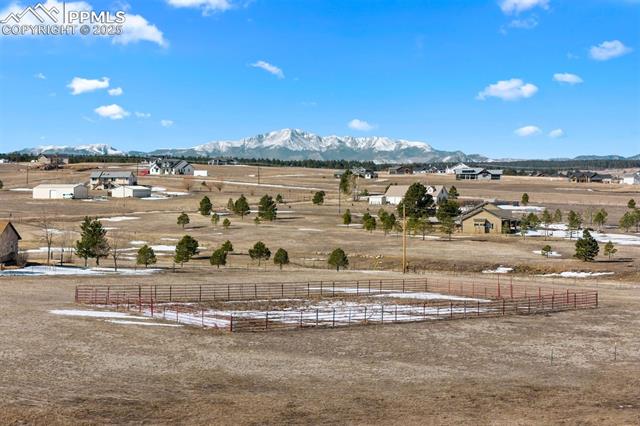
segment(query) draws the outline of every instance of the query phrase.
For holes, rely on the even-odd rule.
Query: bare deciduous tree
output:
[[[43,238],[47,247],[47,265],[49,265],[52,258],[51,252],[51,248],[53,243],[54,234],[55,230],[52,225],[52,221],[46,211],[43,211],[39,221],[39,224],[42,230],[43,234]]]
[[[123,233],[117,232],[111,232],[110,245],[111,249],[110,253],[114,263],[114,269],[117,273],[118,269],[118,261],[122,254],[124,245],[125,245]]]

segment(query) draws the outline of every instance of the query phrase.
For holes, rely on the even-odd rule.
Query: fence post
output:
[[[510,298],[513,299],[513,285],[514,284],[510,283]]]
[[[357,280],[356,283],[356,294],[358,297],[359,293],[359,280]]]
[[[266,311],[265,318],[265,330],[269,329],[268,328],[269,311]]]
[[[364,322],[366,325],[368,321],[367,320],[367,308],[365,305],[364,310]]]
[[[303,320],[303,314],[302,310],[300,310],[299,327],[302,328]]]
[[[284,298],[284,283],[281,283],[281,298]]]
[[[333,314],[332,323],[332,327],[335,327],[335,308],[333,308]]]
[[[230,300],[230,286],[228,283],[227,290],[228,290],[227,293],[227,300]]]
[[[320,295],[322,298],[323,292],[323,281],[320,281]]]
[[[332,296],[335,297],[335,282],[334,280],[332,284],[333,286],[333,292]]]
[[[310,283],[308,280],[307,285],[307,297],[310,297]]]
[[[480,303],[481,302],[477,301],[477,316],[481,315],[480,314]]]
[[[577,295],[578,294],[574,293],[574,309],[577,309]]]
[[[532,298],[528,297],[528,314],[530,314],[531,310],[531,299]]]
[[[201,322],[203,329],[204,327],[204,308],[201,308]]]
[[[316,327],[318,327],[319,323],[319,309],[316,309]]]
[[[233,332],[233,314],[230,315],[230,320],[229,331],[232,332]]]
[[[403,279],[402,282],[402,293],[406,292],[405,291],[405,279]]]
[[[499,278],[498,276],[497,291],[497,298],[501,298],[501,292]]]
[[[155,317],[154,316],[153,298],[154,297],[151,297],[150,302],[150,310],[151,318]]]
[[[466,320],[467,312],[467,304],[466,299],[463,303],[463,316]]]
[[[595,297],[595,306],[597,309],[598,305],[598,293],[596,290]]]
[[[504,317],[505,313],[505,299],[502,299],[502,314]]]
[[[110,288],[108,285],[107,289],[106,300],[106,305],[110,305]]]
[[[450,318],[453,318],[453,304],[454,303],[450,302]]]
[[[396,303],[395,307],[395,311],[394,322],[397,322],[397,320],[398,306]]]
[[[172,287],[170,284],[169,289],[169,301],[172,302]]]

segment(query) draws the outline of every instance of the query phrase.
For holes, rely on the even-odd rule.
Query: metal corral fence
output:
[[[561,291],[539,287],[534,289],[509,283],[494,286],[458,283],[454,286],[434,280],[396,280],[277,283],[178,285],[103,286],[77,286],[75,301],[118,310],[136,311],[143,315],[184,324],[233,331],[261,331],[319,327],[329,328],[346,326],[414,322],[420,321],[536,314],[598,307],[598,293],[594,291]],[[467,300],[410,300],[395,304],[374,303],[369,299],[356,303],[337,303],[332,306],[275,310],[218,310],[199,305],[197,302],[259,300],[263,298],[291,298],[350,296],[385,296],[393,298],[395,294],[433,292],[472,298]]]
[[[364,296],[388,293],[437,293],[474,298],[497,299],[536,296],[557,295],[560,290],[531,284],[515,284],[509,280],[505,282],[498,279],[493,283],[469,281],[453,281],[445,279],[418,278],[408,279],[284,282],[240,283],[170,284],[155,285],[151,284],[110,286],[106,285],[77,285],[75,292],[75,302],[81,303],[112,305],[116,299],[121,303],[127,300],[131,303],[138,303],[142,300],[153,300],[157,303],[179,302],[236,301],[287,298],[303,299],[315,297]]]

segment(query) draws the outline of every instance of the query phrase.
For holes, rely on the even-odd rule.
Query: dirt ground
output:
[[[123,283],[118,277],[78,278],[43,278],[0,278],[1,327],[0,424],[381,424],[600,424],[631,425],[640,422],[640,286],[605,281],[581,285],[600,291],[601,308],[548,315],[359,327],[347,329],[260,333],[223,333],[188,327],[175,328],[114,324],[101,319],[52,315],[50,309],[74,309],[73,292],[74,283]],[[180,279],[217,281],[255,279],[255,273],[233,271],[207,277],[200,274],[180,274]],[[167,273],[149,277],[135,277],[138,282],[175,283],[176,274]],[[320,279],[344,279],[346,275],[327,271],[315,275]],[[260,280],[275,281],[281,275],[273,271],[260,274]],[[305,279],[308,273],[290,273],[288,279]],[[349,278],[377,278],[369,274],[351,274]]]
[[[27,182],[26,165],[0,165],[0,219],[11,219],[24,239],[19,244],[33,263],[46,260],[40,222],[46,216],[57,231],[53,247],[71,246],[78,237],[79,224],[85,214],[102,218],[110,238],[118,237],[127,250],[120,260],[120,267],[134,267],[135,241],[157,246],[159,272],[148,276],[58,276],[20,277],[0,276],[0,424],[401,424],[640,424],[640,246],[620,246],[614,262],[600,256],[597,262],[585,263],[572,258],[574,241],[513,236],[475,237],[456,234],[450,242],[441,234],[409,239],[408,256],[411,274],[447,277],[471,276],[475,279],[498,279],[478,272],[501,265],[515,268],[514,279],[599,290],[601,304],[599,309],[540,316],[525,316],[273,333],[223,333],[189,327],[156,327],[110,323],[102,319],[53,315],[49,310],[78,308],[73,302],[75,284],[99,284],[321,280],[400,278],[401,238],[394,234],[368,233],[356,226],[344,227],[338,214],[337,182],[331,170],[229,166],[197,166],[210,170],[208,178],[141,177],[140,183],[185,193],[163,200],[33,200],[29,191],[11,191],[44,182],[87,182],[94,164],[82,164],[58,171],[30,171]],[[640,201],[640,192],[619,185],[577,184],[552,179],[506,177],[498,183],[457,182],[450,176],[391,176],[382,172],[378,180],[358,182],[371,193],[382,192],[389,183],[455,184],[464,199],[497,199],[515,201],[526,191],[533,205],[584,213],[603,207],[610,213],[608,232],[621,233],[616,225],[630,197]],[[264,193],[284,195],[277,222],[253,224],[254,213],[244,219],[231,215],[232,228],[215,227],[196,211],[200,199],[207,194],[221,214],[228,200],[245,193],[253,210]],[[271,260],[259,266],[247,256],[247,249],[260,239],[274,252],[280,247],[287,249],[292,263],[280,272]],[[200,241],[200,255],[172,273],[172,245],[186,233]],[[208,255],[227,238],[235,245],[226,267],[218,269],[209,266]],[[327,254],[339,246],[349,254],[349,270],[336,272],[326,269]],[[539,278],[536,274],[565,271],[615,272],[608,276],[586,279]],[[356,225],[369,205],[340,199],[340,209],[351,208]],[[548,259],[532,253],[549,243],[562,257]],[[310,201],[315,190],[327,191],[324,206],[313,206]],[[184,230],[176,224],[177,215],[185,210],[192,220]],[[101,167],[134,170],[136,166],[109,164]],[[101,264],[111,268],[113,259],[104,259]],[[80,259],[66,259],[79,267]]]

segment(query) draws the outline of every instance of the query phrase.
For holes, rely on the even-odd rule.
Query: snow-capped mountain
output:
[[[17,152],[33,155],[46,154],[73,155],[110,155],[114,156],[121,155],[126,155],[126,152],[121,151],[106,144],[88,144],[84,145],[68,146],[44,145],[38,146],[34,148],[28,148]]]
[[[372,161],[380,163],[411,162],[442,161],[460,161],[485,158],[480,156],[469,156],[460,151],[441,151],[433,149],[428,143],[385,137],[320,136],[300,129],[283,129],[238,140],[229,140],[215,141],[185,149],[160,149],[149,153],[153,155],[184,156],[224,156],[240,158],[268,158],[286,160],[314,159],[319,160],[349,160]]]

